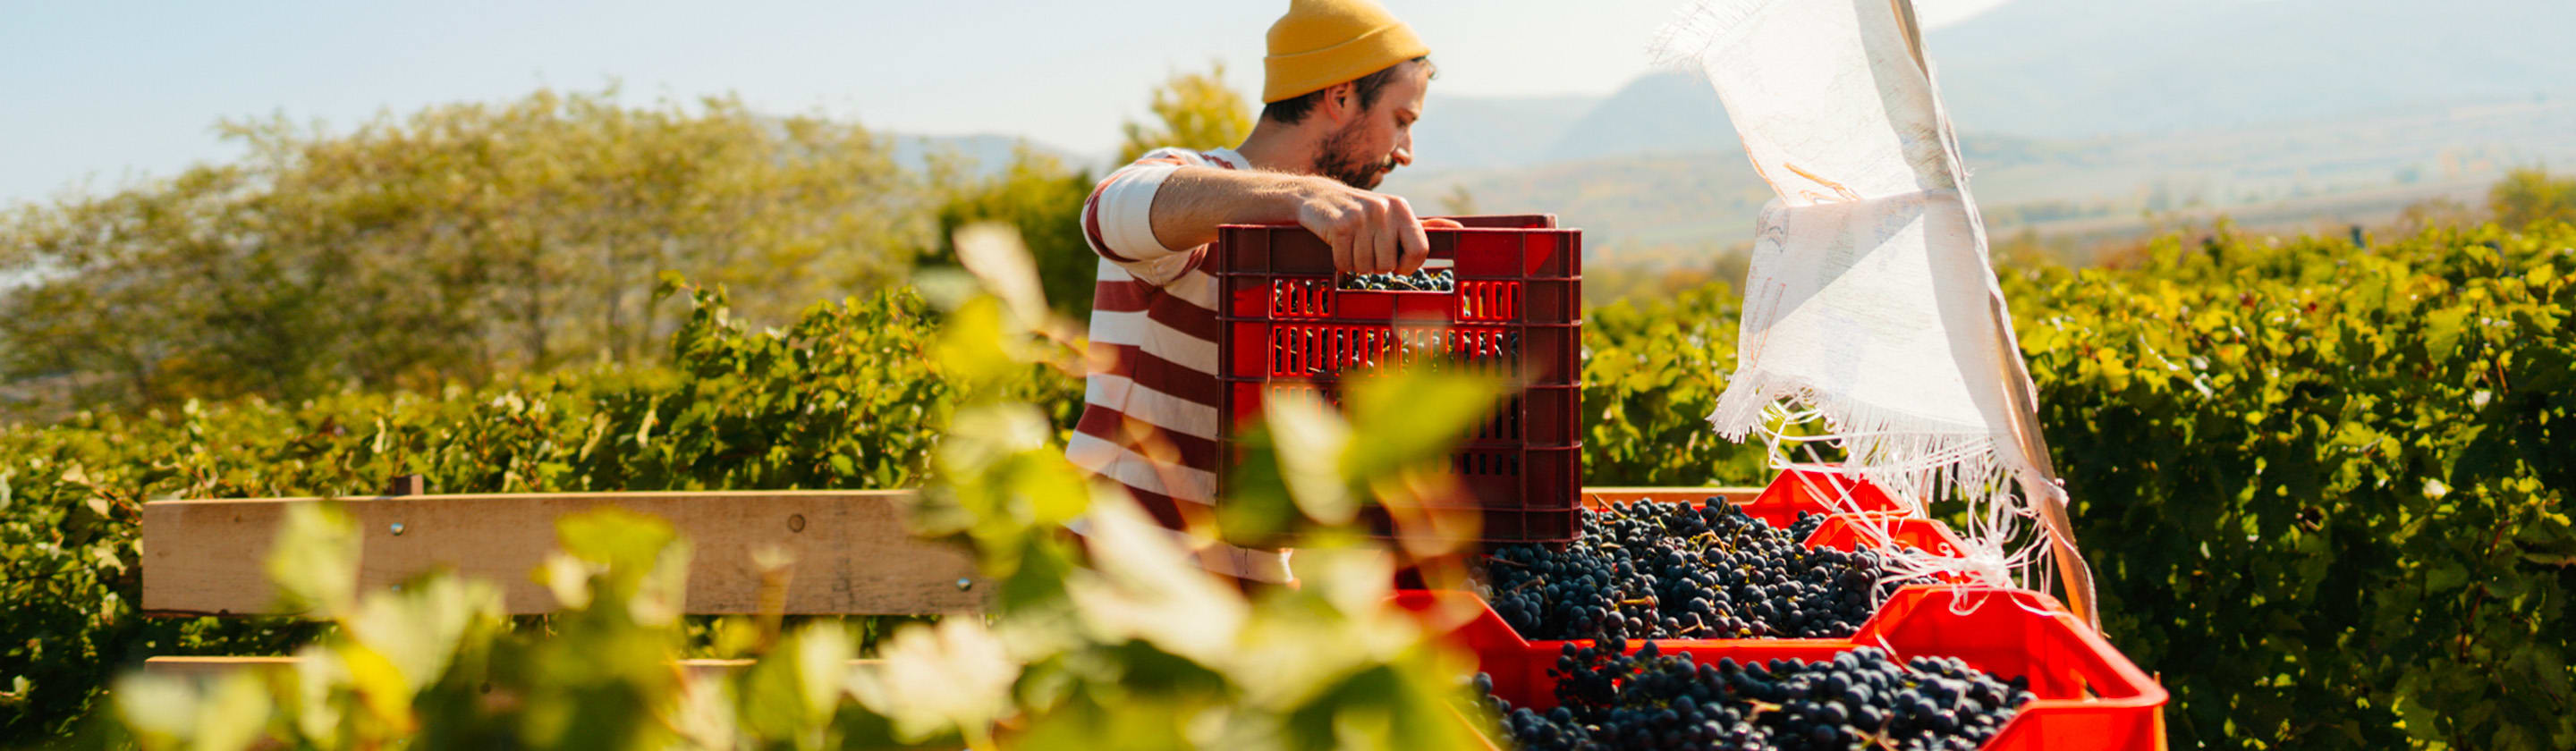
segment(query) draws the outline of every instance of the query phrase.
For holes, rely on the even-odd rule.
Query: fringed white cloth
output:
[[[1907,552],[1910,574],[1944,569],[1987,582],[2047,586],[2048,535],[2033,534],[2041,507],[2063,508],[2031,414],[2030,390],[1988,258],[1982,225],[1966,187],[1953,133],[1940,107],[1907,0],[1704,0],[1689,5],[1657,42],[1664,59],[1702,73],[1719,94],[1755,168],[1778,196],[1762,213],[1745,288],[1738,366],[1711,420],[1731,440],[1762,434],[1785,467],[1784,442],[1826,440],[1846,453],[1838,472],[1869,478],[1919,515],[1932,500],[1963,499],[1970,505],[1969,550],[1954,558]],[[1784,422],[1821,421],[1827,435],[1798,436],[1783,432]]]

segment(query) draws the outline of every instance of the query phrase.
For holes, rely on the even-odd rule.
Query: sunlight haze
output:
[[[1223,61],[1237,90],[1258,92],[1263,35],[1282,3],[1205,3],[1152,0],[1103,5],[962,0],[939,3],[757,1],[717,4],[641,0],[634,2],[509,3],[479,2],[176,4],[91,3],[19,6],[0,28],[0,90],[10,91],[12,117],[0,118],[0,202],[40,199],[87,179],[93,192],[111,189],[130,177],[166,177],[192,163],[236,156],[211,130],[217,120],[275,114],[344,130],[385,110],[405,112],[438,102],[509,100],[541,86],[594,90],[616,80],[632,103],[736,91],[755,109],[779,114],[818,112],[889,132],[926,135],[998,134],[1023,137],[1089,157],[1113,150],[1122,120],[1142,116],[1149,89],[1169,74]],[[1419,30],[1442,66],[1438,95],[1515,96],[1610,93],[1648,69],[1646,42],[1680,4],[1675,0],[1388,0],[1387,5]],[[2002,4],[2003,0],[1919,0],[1927,25],[1945,25]]]

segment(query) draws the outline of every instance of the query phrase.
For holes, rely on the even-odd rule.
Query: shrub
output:
[[[2407,743],[2465,748],[2564,748],[2576,744],[2568,655],[2576,632],[2565,607],[2576,582],[2576,531],[2571,531],[2564,493],[2576,484],[2576,342],[2569,316],[2576,306],[2576,230],[2562,224],[2526,231],[2436,229],[2367,250],[2329,239],[2282,240],[2222,234],[2194,247],[2171,238],[2156,245],[2143,267],[2124,271],[2047,269],[2006,276],[2052,446],[2073,491],[2078,538],[2091,544],[2110,638],[2174,690],[2168,715],[2176,747],[2387,747]]]
[[[903,487],[918,483],[956,392],[929,351],[936,339],[934,315],[908,288],[812,308],[784,330],[753,330],[730,318],[722,292],[691,289],[693,310],[674,338],[671,369],[610,369],[521,378],[483,389],[452,388],[438,395],[345,393],[293,405],[247,401],[125,416],[89,412],[52,426],[0,425],[0,600],[12,604],[0,613],[0,691],[0,745],[52,735],[89,709],[110,671],[148,655],[274,653],[309,638],[315,627],[273,620],[154,620],[138,617],[139,510],[145,499],[371,495],[397,474],[422,474],[438,493]],[[1034,366],[1017,368],[996,387],[1006,396],[1048,406],[1059,423],[1070,424],[1078,383]]]

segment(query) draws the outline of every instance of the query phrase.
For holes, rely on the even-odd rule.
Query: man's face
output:
[[[1317,154],[1314,172],[1361,189],[1374,189],[1391,169],[1412,163],[1410,126],[1421,116],[1429,78],[1429,66],[1407,62],[1372,105],[1326,137]]]

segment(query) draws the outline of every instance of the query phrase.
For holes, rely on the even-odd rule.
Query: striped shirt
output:
[[[1085,407],[1067,448],[1067,457],[1081,468],[1124,485],[1153,518],[1168,529],[1212,528],[1219,450],[1221,394],[1217,281],[1204,268],[1209,247],[1165,248],[1152,232],[1150,213],[1155,194],[1170,175],[1184,167],[1248,169],[1248,161],[1230,149],[1199,151],[1168,148],[1150,152],[1103,179],[1084,203],[1081,225],[1090,248],[1099,256],[1090,329],[1091,369],[1087,374]],[[1274,581],[1288,578],[1286,552],[1241,549],[1194,540],[1208,569],[1241,577]]]

